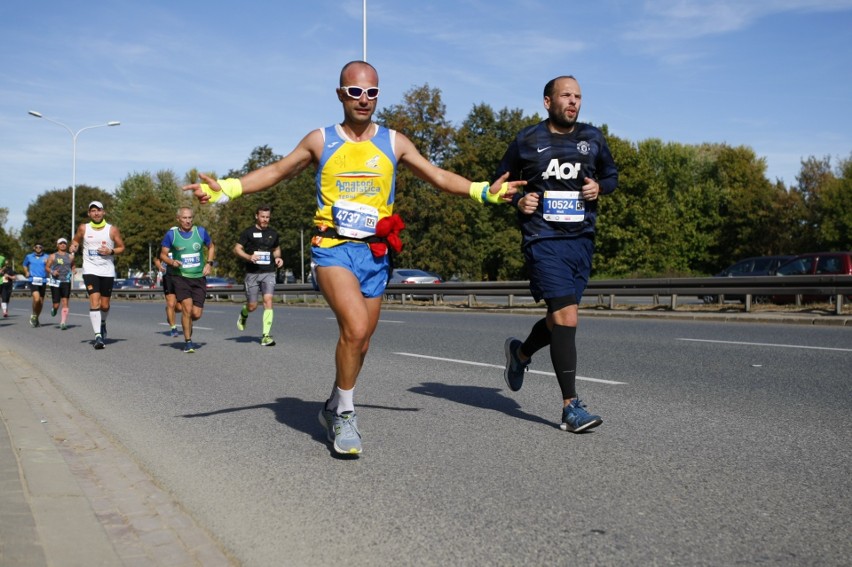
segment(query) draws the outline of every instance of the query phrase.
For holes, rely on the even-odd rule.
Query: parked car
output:
[[[210,276],[206,278],[206,287],[209,288],[213,287],[216,288],[230,288],[237,287],[237,281],[233,278],[232,278]]]
[[[781,276],[808,275],[852,275],[852,250],[843,252],[821,252],[802,254],[795,257],[777,269],[776,275]],[[801,300],[806,303],[833,301],[834,297],[814,295],[804,295]],[[771,299],[773,303],[782,304],[795,302],[795,295],[773,295]],[[852,295],[845,298],[852,300]]]
[[[731,277],[754,276],[763,276],[774,275],[776,270],[783,264],[795,257],[794,255],[776,255],[770,256],[751,257],[741,260],[714,275],[714,277]],[[704,302],[710,304],[718,302],[719,297],[716,295],[705,295],[703,298]],[[752,297],[753,303],[767,303],[770,299],[766,296],[759,296],[756,295]],[[745,295],[726,295],[724,299],[745,302]]]
[[[119,289],[123,290],[128,289],[135,289],[152,288],[156,286],[150,277],[145,276],[143,277],[137,277],[122,279],[118,279],[114,281],[113,289]]]
[[[283,270],[279,270],[276,275],[276,284],[295,284],[297,281],[291,269],[285,269]]]
[[[31,283],[27,280],[18,280],[14,282],[13,286],[13,290],[24,290],[29,289],[29,284]]]
[[[428,272],[423,270],[407,268],[401,268],[399,269],[394,269],[389,280],[388,284],[438,284],[442,283],[442,279],[436,274]],[[432,299],[432,295],[405,295],[412,299],[421,299],[428,300]],[[393,294],[388,296],[392,298],[396,298]]]
[[[234,278],[226,277],[208,276],[206,279],[207,297],[213,299],[230,299],[230,296],[241,287]]]

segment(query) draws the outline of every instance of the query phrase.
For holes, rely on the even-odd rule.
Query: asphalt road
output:
[[[182,505],[246,566],[313,565],[345,561],[351,565],[846,565],[852,552],[852,384],[852,335],[848,328],[586,318],[578,331],[580,394],[605,423],[591,433],[576,436],[557,429],[561,403],[546,351],[536,354],[523,390],[512,395],[502,381],[503,341],[509,335],[523,336],[536,318],[529,315],[384,311],[355,397],[366,450],[359,459],[339,458],[330,450],[315,416],[331,387],[337,326],[327,308],[276,307],[274,332],[278,346],[260,348],[260,312],[251,315],[246,332],[236,331],[237,305],[209,303],[195,333],[196,354],[182,354],[181,340],[166,337],[162,303],[116,301],[110,315],[108,348],[94,352],[84,302],[74,302],[68,332],[46,324],[35,330],[26,325],[27,303],[13,300],[11,320],[0,320],[0,342],[37,364],[75,404],[111,432]]]

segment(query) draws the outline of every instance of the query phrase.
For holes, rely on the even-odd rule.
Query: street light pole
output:
[[[43,119],[60,126],[66,129],[72,137],[72,196],[71,219],[71,237],[72,239],[76,231],[75,221],[76,201],[76,149],[77,139],[80,133],[86,130],[101,127],[120,126],[120,121],[111,121],[106,123],[89,126],[82,128],[75,132],[68,126],[60,122],[44,116],[39,112],[30,110],[28,114],[34,117]]]

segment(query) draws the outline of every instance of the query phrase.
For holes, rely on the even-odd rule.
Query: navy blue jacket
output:
[[[618,174],[615,164],[602,132],[598,128],[582,123],[576,123],[574,130],[568,134],[551,134],[546,120],[522,130],[510,144],[499,166],[497,177],[508,171],[510,175],[509,181],[522,179],[528,181],[523,193],[537,192],[542,193],[542,199],[536,211],[532,215],[518,214],[523,236],[523,247],[538,239],[594,235],[598,200],[584,202],[580,199],[575,213],[582,216],[582,220],[575,222],[555,222],[544,218],[544,191],[581,191],[585,177],[594,178],[600,186],[600,194],[605,195],[613,192],[617,187]],[[521,196],[516,196],[513,201],[516,205]]]

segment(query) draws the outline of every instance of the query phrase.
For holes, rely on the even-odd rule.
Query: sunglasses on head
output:
[[[366,93],[367,99],[370,100],[375,100],[379,95],[379,87],[374,87],[364,88],[356,86],[343,86],[339,88],[344,91],[346,95],[353,99],[360,99],[363,94]]]

